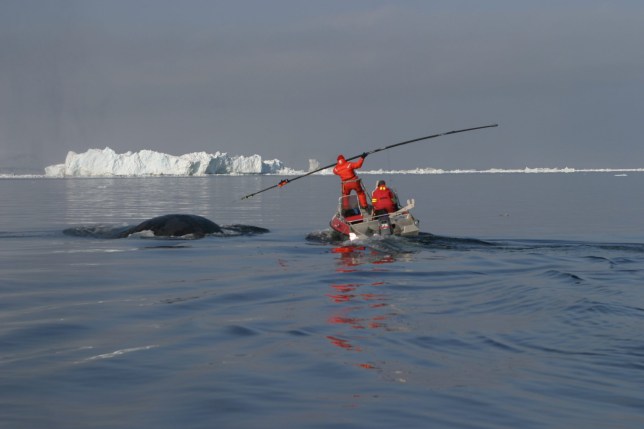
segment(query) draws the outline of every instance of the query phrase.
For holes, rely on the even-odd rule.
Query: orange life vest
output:
[[[395,197],[393,193],[390,189],[385,186],[380,186],[374,190],[372,194],[372,205],[375,210],[385,210],[390,213],[396,211],[396,204]]]

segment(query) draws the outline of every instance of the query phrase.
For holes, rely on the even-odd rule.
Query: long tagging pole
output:
[[[489,125],[475,127],[445,132],[396,143],[385,147],[372,150],[359,155],[357,155],[346,159],[349,161],[359,158],[364,154],[371,154],[384,151],[392,148],[401,146],[412,143],[448,135],[471,131],[488,128],[497,127],[498,123]],[[247,195],[241,198],[242,200],[247,199],[264,192],[278,187],[282,187],[289,183],[329,168],[334,167],[336,163],[331,164],[309,172],[305,174],[289,179],[282,179],[279,183]]]

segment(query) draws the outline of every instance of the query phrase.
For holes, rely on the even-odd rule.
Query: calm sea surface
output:
[[[371,240],[352,245],[325,242],[323,232],[335,208],[340,184],[331,176],[309,177],[241,202],[239,197],[279,182],[279,177],[230,177],[114,179],[0,179],[0,428],[575,428],[644,428],[644,174],[574,174],[486,174],[386,177],[403,199],[415,197],[422,231],[433,233],[416,240]],[[220,224],[251,224],[272,230],[264,235],[182,240],[133,238],[107,239],[63,235],[63,228],[130,225],[168,212],[203,215]],[[364,175],[368,188],[380,177]]]

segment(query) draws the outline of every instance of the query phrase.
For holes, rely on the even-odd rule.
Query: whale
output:
[[[204,217],[191,214],[168,214],[148,219],[133,226],[121,227],[108,227],[99,225],[89,226],[83,226],[65,229],[63,233],[67,235],[100,238],[125,238],[138,233],[151,233],[154,237],[187,238],[198,239],[208,235],[219,234],[226,236],[233,235],[249,235],[260,234],[270,232],[267,229],[250,225],[243,225],[237,224],[221,226]]]
[[[127,229],[119,234],[120,238],[126,237],[132,234],[147,231],[151,231],[155,237],[179,237],[191,235],[197,238],[201,238],[208,234],[221,233],[222,231],[221,227],[212,221],[202,216],[187,214],[168,214],[149,219]]]

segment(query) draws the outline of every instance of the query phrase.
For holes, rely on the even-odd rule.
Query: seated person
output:
[[[386,186],[385,180],[379,180],[372,194],[372,204],[374,212],[376,216],[394,212],[398,210],[397,198],[394,192]]]

